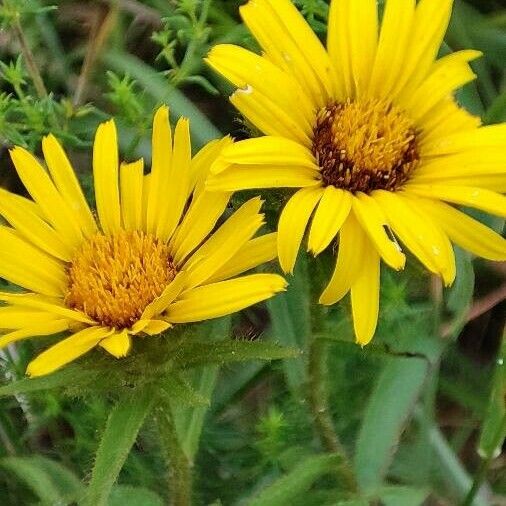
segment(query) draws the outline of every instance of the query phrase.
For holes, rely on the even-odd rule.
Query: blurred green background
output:
[[[506,265],[473,260],[459,249],[457,283],[445,291],[412,260],[404,274],[383,271],[381,324],[375,342],[364,350],[353,344],[348,303],[329,309],[314,309],[314,301],[332,267],[331,250],[315,261],[302,255],[287,293],[234,317],[230,325],[233,340],[271,339],[306,350],[311,332],[329,352],[329,394],[332,418],[368,498],[346,499],[332,471],[335,464],[324,455],[312,428],[305,357],[269,363],[252,362],[221,368],[214,391],[202,375],[204,394],[213,396],[210,408],[199,408],[205,422],[195,465],[195,504],[342,505],[384,504],[388,506],[447,505],[462,503],[475,480],[483,484],[473,504],[506,504],[506,456],[488,443],[504,415],[505,373],[500,360],[506,313]],[[117,119],[123,159],[149,158],[151,113],[160,102],[170,104],[172,120],[181,115],[190,117],[194,150],[226,132],[243,139],[251,132],[226,100],[231,88],[204,66],[202,59],[213,44],[227,42],[256,47],[238,16],[239,0],[134,0],[41,2],[29,0],[3,0],[0,11],[0,185],[18,193],[25,192],[11,167],[7,149],[17,143],[39,153],[41,137],[51,131],[62,139],[86,189],[90,192],[90,146],[97,124],[112,115]],[[111,403],[107,396],[72,396],[57,390],[0,398],[0,505],[74,504],[87,479]],[[472,65],[479,79],[458,93],[460,103],[488,123],[506,122],[506,4],[500,0],[456,1],[443,52],[467,48],[481,49],[486,56]],[[145,506],[163,504],[167,497],[160,451],[151,425],[146,423],[110,497],[110,505]],[[7,383],[22,377],[27,363],[41,344],[28,341],[0,352],[2,382]],[[297,4],[318,34],[324,37],[328,3],[322,0],[297,0]],[[290,194],[279,191],[266,194],[267,228],[275,229],[277,208]],[[504,221],[473,213],[500,232]],[[247,197],[235,196],[235,205]]]

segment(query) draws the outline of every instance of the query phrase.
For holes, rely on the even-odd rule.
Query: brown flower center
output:
[[[331,185],[354,192],[360,191],[368,193],[376,189],[395,190],[408,180],[410,174],[420,161],[417,146],[417,136],[413,124],[401,110],[389,103],[375,99],[331,104],[319,111],[313,134],[313,152],[321,170],[322,179],[325,186]]]
[[[138,231],[121,231],[112,235],[98,233],[86,241],[76,253],[68,269],[68,287],[65,301],[69,307],[80,310],[102,325],[119,329],[128,328],[140,318],[146,306],[159,296],[176,275],[176,269],[169,254],[168,246],[151,234]]]

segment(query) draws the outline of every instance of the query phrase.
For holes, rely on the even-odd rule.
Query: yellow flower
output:
[[[300,244],[310,219],[308,250],[317,256],[340,234],[336,269],[319,302],[333,305],[350,291],[356,339],[363,346],[373,337],[379,315],[380,259],[397,271],[403,268],[406,260],[395,236],[432,272],[442,277],[449,286],[455,278],[453,242],[479,256],[493,260],[506,260],[506,241],[496,233],[444,202],[472,207],[506,217],[506,198],[498,193],[506,192],[506,125],[480,127],[480,120],[459,107],[452,93],[475,77],[468,63],[481,55],[473,50],[460,51],[435,60],[451,15],[452,0],[387,0],[380,29],[376,0],[332,0],[329,13],[327,51],[290,0],[252,0],[241,8],[241,16],[263,50],[262,56],[233,45],[217,45],[210,53],[207,62],[238,88],[230,99],[237,109],[266,136],[227,146],[211,169],[208,189],[230,191],[251,188],[284,187],[302,188],[291,197],[280,215],[278,230],[278,255],[284,272],[292,272]]]
[[[142,160],[119,165],[116,128],[112,120],[101,124],[96,133],[93,151],[94,184],[98,221],[92,214],[66,155],[54,136],[44,137],[42,147],[48,171],[25,149],[17,147],[10,152],[17,171],[33,201],[0,189],[0,213],[11,226],[0,225],[0,276],[28,291],[24,293],[0,293],[0,299],[6,303],[0,310],[0,328],[6,332],[0,339],[0,347],[30,337],[70,331],[71,335],[43,352],[29,364],[27,372],[31,377],[46,374],[77,358],[98,345],[116,357],[126,356],[131,346],[131,335],[158,334],[179,323],[194,322],[229,314],[270,297],[285,288],[284,278],[273,274],[254,274],[234,277],[276,256],[275,233],[253,238],[263,222],[260,198],[250,199],[210,235],[228,203],[231,193],[208,193],[204,191],[204,181],[210,165],[221,151],[232,143],[230,137],[209,143],[192,160],[188,119],[179,119],[172,138],[167,107],[160,107],[154,117],[151,174],[144,175]]]

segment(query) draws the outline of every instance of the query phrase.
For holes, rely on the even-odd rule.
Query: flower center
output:
[[[69,307],[80,310],[102,325],[119,329],[129,327],[139,319],[147,305],[159,296],[176,275],[176,269],[170,256],[168,246],[152,235],[138,231],[121,231],[112,235],[98,233],[86,241],[76,253],[68,269],[68,286],[65,301]]]
[[[394,190],[406,182],[410,174],[419,162],[416,133],[413,124],[400,109],[387,102],[375,99],[331,104],[319,111],[313,135],[313,152],[321,170],[322,179],[325,186],[331,185],[354,192],[360,191],[368,193],[376,189]]]

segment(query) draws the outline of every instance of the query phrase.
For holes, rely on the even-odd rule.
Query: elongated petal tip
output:
[[[286,291],[288,284],[287,280],[284,277],[277,274],[271,274],[269,275],[270,279],[269,288],[271,289],[273,294]]]
[[[362,348],[369,344],[373,338],[376,330],[376,324],[367,329],[360,329],[355,326],[356,343],[360,345]]]

